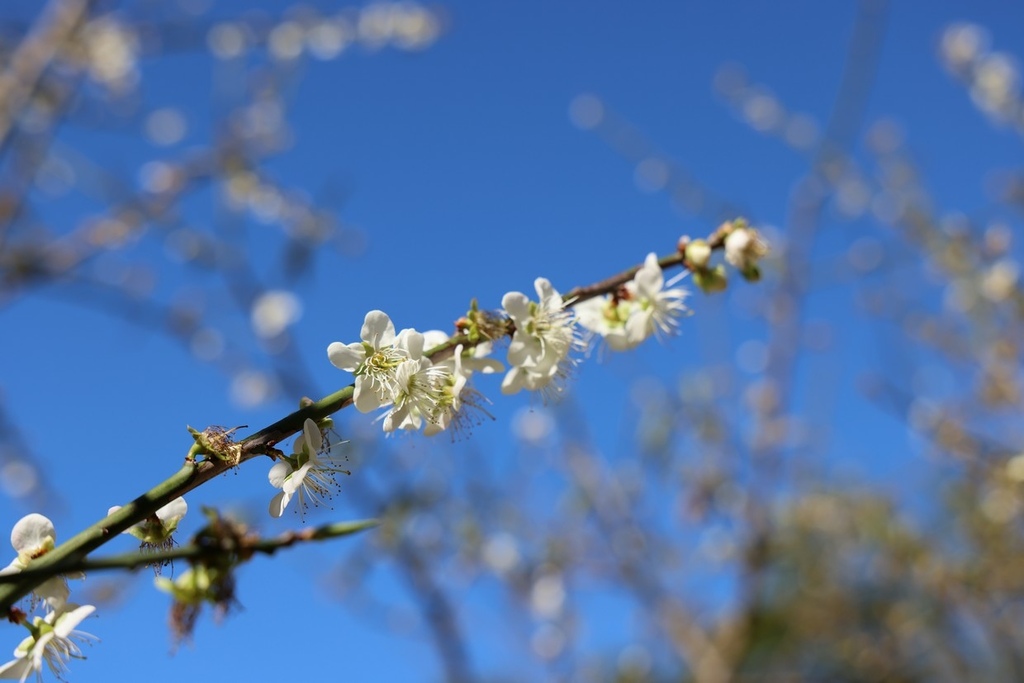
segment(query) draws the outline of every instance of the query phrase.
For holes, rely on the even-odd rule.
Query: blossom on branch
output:
[[[462,392],[465,388],[471,373],[462,371],[462,357],[463,347],[459,344],[450,360],[450,367],[445,374],[444,381],[438,385],[438,396],[432,420],[427,424],[423,434],[433,436],[447,429],[450,425],[454,417],[458,415],[462,408]]]
[[[134,536],[142,542],[143,546],[157,548],[167,548],[173,544],[172,535],[177,528],[180,521],[187,513],[188,507],[183,497],[178,497],[163,506],[144,520],[133,525],[122,532]],[[112,514],[121,508],[121,506],[113,506],[108,510],[108,515]]]
[[[399,365],[396,371],[395,393],[393,406],[384,418],[383,428],[385,432],[391,432],[397,429],[408,430],[417,430],[423,427],[424,419],[430,423],[441,409],[442,387],[451,375],[445,368],[433,365],[428,358],[422,357],[416,360],[408,360]]]
[[[734,227],[725,239],[725,260],[738,269],[745,279],[752,281],[760,280],[759,260],[770,252],[768,246],[754,228],[748,227],[741,218],[733,222]]]
[[[690,312],[683,302],[689,294],[686,289],[672,287],[685,275],[685,271],[666,283],[656,254],[650,253],[631,281],[625,283],[615,295],[592,298],[577,304],[575,308],[581,325],[595,335],[600,336],[611,349],[621,351],[632,349],[652,335],[671,334],[678,332],[678,318]]]
[[[623,288],[622,295],[594,297],[581,302],[574,307],[581,326],[593,334],[600,336],[607,346],[616,351],[626,351],[636,346],[627,337],[626,323],[637,308],[630,289],[633,283],[629,282]]]
[[[74,630],[78,625],[96,610],[92,605],[77,605],[68,603],[42,617],[36,616],[31,623],[22,624],[29,630],[31,635],[24,639],[13,652],[16,658],[0,666],[0,679],[17,679],[23,682],[34,672],[40,680],[44,661],[52,673],[62,681],[71,659],[85,659],[78,644],[96,639],[93,635]]]
[[[271,485],[282,490],[272,500],[269,507],[271,516],[280,517],[294,496],[298,496],[300,513],[304,512],[308,500],[315,505],[323,504],[332,494],[332,490],[338,487],[335,476],[339,473],[350,473],[338,466],[333,456],[321,453],[324,443],[323,436],[317,423],[307,418],[304,423],[302,433],[295,439],[293,456],[283,456],[281,460],[273,465],[267,476]]]
[[[406,360],[420,360],[423,349],[423,335],[411,329],[404,330],[396,336],[393,323],[386,314],[377,309],[366,314],[361,331],[361,342],[346,344],[335,342],[329,345],[327,352],[331,363],[340,369],[356,374],[354,404],[360,412],[366,413],[393,402],[397,389],[397,369]]]
[[[566,308],[561,296],[546,278],[536,278],[535,289],[538,295],[538,302],[530,301],[527,296],[519,292],[509,292],[502,298],[502,307],[516,327],[508,352],[508,361],[512,367],[502,382],[502,393],[514,394],[523,389],[534,390],[546,389],[554,379],[565,377],[575,361],[568,356],[572,350],[586,348],[576,329],[576,318],[572,310]]]
[[[18,555],[9,565],[0,571],[0,575],[13,574],[26,569],[31,561],[44,555],[55,548],[56,537],[55,526],[46,516],[36,513],[32,513],[23,517],[15,524],[11,534],[11,544]],[[83,572],[73,572],[66,575],[55,576],[42,582],[33,589],[34,597],[43,600],[53,611],[63,608],[70,594],[66,578],[84,579]]]
[[[454,427],[455,432],[467,427],[472,420],[465,412],[466,406],[487,414],[480,404],[489,401],[477,391],[467,386],[474,372],[489,374],[504,371],[504,365],[498,361],[487,357],[492,351],[494,345],[490,342],[482,342],[469,349],[460,343],[450,355],[433,364],[444,371],[436,386],[436,399],[432,414],[424,427],[424,435],[433,436]],[[428,348],[434,348],[448,341],[450,336],[441,331],[433,330],[424,333]]]
[[[633,280],[635,300],[637,304],[637,308],[626,322],[627,336],[632,344],[638,344],[653,335],[666,334],[675,334],[678,330],[678,317],[691,313],[683,302],[689,293],[686,289],[672,287],[687,274],[684,271],[666,283],[656,255],[651,252],[645,260],[644,264],[637,272]]]

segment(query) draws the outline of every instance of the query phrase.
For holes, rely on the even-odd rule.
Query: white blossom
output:
[[[768,246],[753,228],[743,227],[735,227],[725,239],[725,260],[745,274],[757,269],[759,259],[768,254]]]
[[[322,504],[332,495],[332,490],[338,487],[335,477],[339,473],[348,473],[338,466],[333,455],[320,453],[324,445],[324,440],[319,427],[313,420],[307,418],[304,423],[302,433],[295,439],[293,456],[285,456],[271,467],[268,478],[271,485],[282,490],[272,500],[268,509],[273,517],[280,517],[294,497],[298,496],[300,513],[304,513],[307,502]]]
[[[633,299],[607,295],[590,298],[574,306],[580,326],[601,337],[608,347],[616,351],[623,351],[634,347],[626,333],[626,322],[637,307]],[[627,284],[627,288],[632,287],[632,282]]]
[[[186,515],[188,508],[187,504],[183,497],[178,497],[160,508],[146,519],[133,525],[122,532],[136,537],[145,544],[151,546],[163,546],[168,544],[181,519]],[[113,506],[108,510],[108,515],[112,514],[122,506]]]
[[[78,643],[96,639],[92,635],[74,630],[80,623],[95,611],[95,607],[91,605],[80,606],[69,603],[43,617],[36,616],[30,625],[26,624],[31,634],[20,643],[14,652],[16,658],[0,666],[0,679],[17,679],[23,682],[33,673],[41,680],[43,662],[59,680],[67,672],[70,659],[84,659]]]
[[[56,543],[56,534],[54,524],[46,517],[37,513],[32,513],[20,519],[12,529],[11,543],[18,556],[6,567],[0,571],[0,576],[19,572],[27,568],[30,562],[46,554],[54,548]],[[43,600],[52,610],[59,610],[64,606],[70,594],[66,578],[84,578],[84,574],[79,571],[53,577],[44,581],[33,589],[35,598]]]
[[[666,283],[655,253],[650,253],[631,281],[624,284],[615,296],[596,297],[580,303],[575,307],[580,324],[594,334],[600,336],[610,349],[621,351],[632,349],[653,335],[674,333],[678,331],[678,318],[690,312],[683,302],[688,295],[687,289],[671,287],[686,275],[686,271]]]
[[[450,359],[446,359],[445,364],[449,367],[443,381],[438,388],[438,395],[432,418],[424,430],[425,435],[432,436],[446,430],[462,409],[462,393],[472,373],[463,369],[463,345],[458,345]]]
[[[576,320],[572,310],[566,308],[561,296],[546,278],[536,278],[535,285],[539,302],[533,302],[520,292],[508,292],[502,299],[503,308],[516,327],[508,352],[508,361],[512,367],[502,382],[502,393],[513,394],[522,389],[537,390],[544,389],[556,378],[564,377],[574,362],[569,356],[570,351],[585,347],[575,328]]]
[[[482,342],[467,350],[460,343],[447,358],[433,363],[435,367],[444,369],[444,373],[437,382],[433,413],[424,425],[424,435],[433,436],[447,430],[454,425],[456,431],[467,427],[470,420],[463,411],[466,406],[487,414],[480,404],[488,401],[478,392],[467,386],[474,372],[489,374],[504,371],[504,365],[498,361],[488,357],[494,348],[490,342]],[[427,348],[434,348],[448,341],[450,336],[440,330],[424,332]]]
[[[689,293],[683,288],[672,288],[686,273],[686,271],[666,283],[655,253],[650,253],[634,277],[634,298],[637,306],[626,322],[626,335],[629,343],[635,346],[654,334],[671,334],[678,331],[678,318],[690,312],[683,302]]]
[[[383,427],[385,432],[391,432],[397,429],[410,430],[419,430],[423,425],[425,419],[430,422],[438,411],[442,385],[447,382],[450,372],[444,367],[434,366],[428,358],[422,357],[417,360],[407,360],[396,369],[395,390],[392,409],[385,415]]]
[[[412,329],[404,329],[396,336],[393,323],[386,314],[376,309],[366,314],[361,331],[361,341],[347,345],[339,342],[330,343],[327,352],[331,363],[340,369],[354,373],[356,377],[354,397],[354,404],[359,411],[366,413],[393,402],[397,388],[396,370],[406,360],[420,360],[424,345],[423,335]]]

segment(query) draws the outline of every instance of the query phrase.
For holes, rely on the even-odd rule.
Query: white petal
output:
[[[3,664],[0,668],[0,679],[16,679],[21,681],[25,681],[30,673],[34,670],[33,661],[26,657],[22,657]]]
[[[513,367],[505,376],[501,385],[501,390],[504,395],[514,395],[524,388],[523,379],[525,375],[525,371],[518,367]]]
[[[535,281],[535,288],[542,306],[547,309],[556,308],[562,308],[562,301],[559,292],[553,287],[548,279],[539,276]]]
[[[166,504],[156,511],[157,518],[164,522],[175,520],[179,520],[186,515],[188,508],[187,504],[183,497],[178,497]]]
[[[375,349],[393,345],[395,337],[395,328],[390,318],[383,312],[379,310],[373,310],[366,314],[361,331],[361,339]]]
[[[653,313],[653,309],[635,311],[626,322],[626,339],[631,348],[641,343],[653,334],[654,330]]]
[[[40,636],[30,654],[35,669],[41,671],[43,659],[46,654],[51,641],[56,638],[56,633],[52,630]]]
[[[11,534],[11,543],[15,550],[19,552],[40,548],[45,543],[47,538],[54,543],[56,539],[55,529],[52,522],[46,517],[37,513],[32,513],[23,517],[15,524]]]
[[[269,483],[276,488],[282,488],[285,480],[292,471],[291,465],[286,461],[281,461],[275,462],[268,474]]]
[[[362,364],[366,356],[366,351],[362,343],[355,343],[347,345],[338,342],[334,342],[329,345],[327,352],[330,362],[339,369],[351,372],[355,372],[361,363]]]
[[[282,491],[289,496],[293,495],[303,483],[312,465],[312,462],[307,462],[283,482]]]
[[[317,424],[311,419],[307,418],[304,423],[303,428],[303,438],[310,450],[309,456],[314,457],[319,451],[323,443],[322,434]]]
[[[271,501],[269,507],[269,512],[271,516],[277,518],[281,516],[286,508],[292,496],[281,490]]]
[[[354,402],[356,409],[363,413],[369,413],[384,405],[376,391],[374,391],[372,384],[366,376],[359,376],[356,380],[356,386],[354,396]]]
[[[628,321],[627,327],[611,330],[602,337],[607,344],[609,348],[615,351],[625,351],[634,348],[638,342],[631,341],[628,329]]]
[[[504,365],[499,361],[486,357],[492,352],[493,346],[491,342],[485,342],[476,346],[471,352],[469,357],[462,357],[463,371],[467,373],[472,372],[479,372],[483,374],[490,374],[504,371]]]
[[[521,366],[534,362],[543,355],[544,350],[541,341],[537,338],[519,331],[513,335],[513,339],[509,346],[507,359],[511,366]]]
[[[509,316],[517,323],[528,320],[530,315],[529,308],[529,299],[523,294],[519,292],[509,292],[504,295],[502,299],[502,307]]]
[[[448,334],[440,330],[429,330],[422,333],[424,338],[424,348],[429,349],[433,348],[447,342],[450,337]]]
[[[644,265],[639,269],[634,277],[634,281],[640,294],[642,297],[651,298],[661,290],[663,286],[663,272],[658,262],[656,254],[650,253],[646,259]]]
[[[594,332],[603,333],[602,331],[609,329],[609,322],[605,315],[605,310],[609,306],[610,300],[606,295],[602,297],[596,297],[577,303],[573,308],[578,322],[585,328]]]
[[[62,576],[58,576],[46,580],[33,589],[33,593],[37,596],[42,599],[55,611],[60,609],[65,605],[70,594],[70,590],[65,580]]]
[[[67,638],[72,631],[86,618],[92,614],[96,608],[92,605],[82,605],[60,615],[56,620],[54,627],[54,633],[61,638]]]
[[[425,344],[424,335],[412,328],[402,329],[396,341],[396,347],[406,350],[410,358],[414,360],[419,360],[422,356]]]

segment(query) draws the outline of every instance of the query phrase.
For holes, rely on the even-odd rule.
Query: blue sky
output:
[[[784,231],[794,183],[807,169],[807,155],[747,127],[712,89],[722,64],[742,64],[750,80],[771,89],[787,108],[823,123],[838,89],[854,15],[853,4],[812,2],[442,2],[446,30],[430,48],[416,52],[350,50],[331,62],[305,61],[288,106],[295,146],[266,164],[275,179],[315,195],[338,194],[336,214],[366,241],[357,257],[326,246],[296,284],[273,267],[282,242],[275,229],[250,222],[247,229],[260,276],[268,287],[288,287],[302,297],[304,314],[291,331],[322,395],[350,381],[327,362],[324,350],[331,341],[355,341],[366,310],[388,311],[398,327],[447,328],[473,297],[494,308],[507,290],[531,293],[533,278],[546,275],[561,291],[605,277],[641,261],[648,252],[669,253],[680,235],[710,233],[713,218],[678,210],[666,192],[645,191],[634,182],[635,165],[595,134],[573,126],[568,113],[573,99],[590,92],[714,194],[741,206],[754,222]],[[48,509],[64,538],[173,472],[189,446],[185,425],[264,425],[293,408],[298,396],[284,396],[256,408],[230,402],[230,378],[160,335],[70,304],[44,290],[5,307],[7,359],[2,377],[5,402],[61,498]],[[131,580],[119,605],[104,606],[86,628],[103,639],[70,674],[73,681],[210,679],[228,674],[264,679],[345,677],[354,680],[440,680],[440,668],[421,628],[399,633],[368,624],[327,594],[324,572],[364,537],[255,560],[239,573],[240,611],[218,624],[204,617],[191,644],[170,657],[165,597],[153,591],[145,574]],[[994,48],[1024,58],[1020,9],[1003,3],[908,2],[891,4],[878,76],[866,109],[868,122],[890,117],[902,126],[944,208],[983,213],[991,203],[984,186],[987,170],[1020,164],[1020,138],[982,117],[936,58],[940,34],[951,21],[972,21],[990,28]],[[651,377],[673,388],[678,378],[718,364],[736,364],[735,351],[744,341],[767,339],[765,324],[744,312],[759,305],[754,286],[736,282],[727,297],[696,297],[681,337],[620,357],[584,362],[571,389],[601,450],[611,458],[627,455],[635,409],[628,396],[637,379]],[[902,428],[859,397],[856,378],[876,361],[866,317],[855,309],[851,286],[840,286],[811,297],[806,317],[827,323],[834,343],[826,355],[804,359],[805,372],[829,367],[837,387],[827,411],[835,461],[858,462],[861,474],[905,465],[862,460],[880,444],[897,453],[910,447]],[[153,107],[180,107],[189,129],[178,147],[158,148],[129,135],[69,125],[60,135],[106,169],[131,174],[142,163],[210,139],[234,81],[201,50],[142,60],[144,101]],[[503,622],[508,598],[492,580],[480,579],[464,592],[464,627],[483,636],[470,652],[476,670],[514,676],[525,628]],[[496,381],[477,384],[494,402],[494,416],[455,448],[518,476],[545,476],[522,463],[510,431],[517,411],[545,409],[527,396],[501,397]],[[263,463],[254,462],[188,497],[194,513],[203,505],[246,511],[265,532],[283,531],[300,521],[261,516],[271,496]],[[630,628],[629,607],[597,590],[586,609],[608,629],[593,627],[587,637],[614,652],[644,636]],[[879,235],[883,229],[865,219],[847,221],[828,215],[816,256],[835,256],[859,235]],[[156,295],[167,300],[201,291],[213,278],[158,265]],[[87,200],[68,198],[45,210],[45,221],[68,226],[93,209]],[[186,220],[204,226],[217,218],[212,194],[204,191],[184,205]],[[413,450],[422,477],[434,447],[412,437],[389,443],[390,451]],[[409,596],[386,568],[374,581],[378,591],[409,609]],[[29,509],[5,497],[0,508],[12,522]],[[160,242],[133,246],[140,258],[158,259]],[[340,492],[334,516],[354,514]],[[128,539],[107,546],[111,552],[131,549]],[[235,7],[217,5],[214,16],[231,16]],[[230,332],[246,325],[240,318],[223,323]],[[226,294],[214,293],[212,305],[229,304]],[[186,532],[196,529],[198,514],[184,522]]]

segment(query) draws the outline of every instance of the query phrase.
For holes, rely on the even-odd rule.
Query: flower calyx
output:
[[[246,424],[228,429],[218,426],[211,426],[201,432],[189,426],[187,428],[195,442],[186,457],[187,462],[195,462],[197,456],[201,455],[207,458],[225,462],[232,466],[237,466],[242,460],[242,445],[233,440],[231,435],[239,429],[245,428]]]

